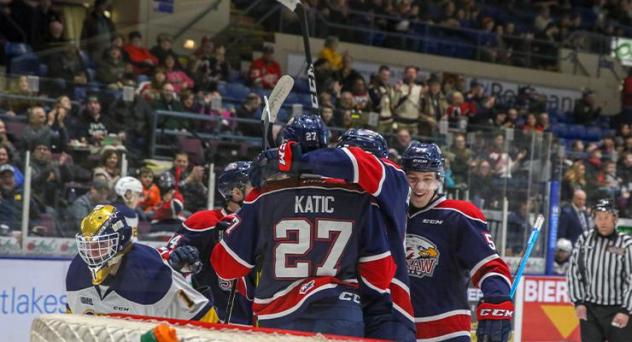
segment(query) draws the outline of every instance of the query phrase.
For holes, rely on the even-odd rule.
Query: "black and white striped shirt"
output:
[[[632,236],[626,234],[616,233],[608,237],[601,236],[594,229],[583,233],[578,239],[572,252],[568,274],[570,300],[576,305],[587,303],[602,305],[622,306],[628,313],[632,314]]]

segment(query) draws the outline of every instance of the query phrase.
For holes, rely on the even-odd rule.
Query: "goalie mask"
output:
[[[80,256],[88,266],[92,276],[92,283],[95,285],[101,284],[107,277],[111,271],[131,247],[134,234],[134,229],[127,224],[123,215],[113,205],[98,205],[81,221],[80,232],[76,236],[77,248]]]

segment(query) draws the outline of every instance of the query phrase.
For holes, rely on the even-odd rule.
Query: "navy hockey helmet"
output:
[[[263,151],[252,161],[248,175],[251,185],[255,187],[262,187],[265,183],[266,180],[280,173],[278,169],[278,162],[277,158],[278,150],[277,148],[272,148]]]
[[[162,173],[159,178],[157,184],[160,191],[160,194],[163,195],[170,191],[175,190],[177,189],[175,177],[168,171],[163,173]]]
[[[402,169],[407,172],[409,171],[426,172],[436,172],[441,179],[444,174],[444,159],[440,148],[435,143],[422,143],[418,141],[413,141],[403,154],[401,158]]]
[[[298,142],[304,152],[308,152],[312,150],[323,148],[327,146],[329,139],[329,131],[322,119],[319,116],[311,114],[304,114],[291,118],[283,132],[283,137],[284,141],[291,140]]]
[[[592,210],[593,215],[598,212],[609,212],[615,215],[616,216],[618,215],[618,211],[616,208],[614,204],[611,200],[606,198],[601,198],[603,199],[600,199],[593,205]]]
[[[252,163],[251,161],[237,161],[229,164],[225,167],[222,173],[218,178],[218,190],[225,200],[230,199],[234,188],[244,189],[249,180],[248,176]]]
[[[337,147],[342,147],[355,146],[360,148],[373,154],[379,158],[386,158],[388,155],[388,146],[386,141],[382,135],[369,129],[361,129],[351,128],[343,133],[339,139]]]

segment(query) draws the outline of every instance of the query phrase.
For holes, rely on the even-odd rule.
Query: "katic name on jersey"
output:
[[[309,196],[304,195],[302,196],[295,196],[295,214],[304,213],[325,213],[330,214],[334,213],[334,209],[333,204],[334,200],[335,200],[333,196],[317,196],[319,195]]]

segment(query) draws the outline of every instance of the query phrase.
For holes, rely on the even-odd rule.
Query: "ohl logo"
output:
[[[427,239],[416,235],[410,234],[406,236],[406,256],[409,273],[409,275],[417,278],[432,277],[435,269],[439,262],[439,258],[440,254],[438,249],[434,243]]]

